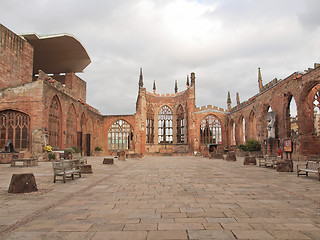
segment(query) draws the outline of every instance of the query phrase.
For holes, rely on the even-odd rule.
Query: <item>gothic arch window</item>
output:
[[[66,146],[69,147],[75,146],[75,140],[77,132],[76,127],[76,114],[75,109],[73,104],[72,103],[69,107],[68,111],[67,124],[66,141]]]
[[[256,117],[254,111],[251,111],[249,117],[249,128],[248,135],[250,139],[257,139],[256,121]]]
[[[222,137],[221,124],[219,120],[213,115],[208,115],[201,121],[200,130],[200,141],[202,145],[211,144],[221,144],[222,142]]]
[[[61,132],[61,108],[59,100],[57,96],[54,96],[51,102],[49,110],[49,123],[48,127],[49,137],[49,145],[51,145],[53,147],[60,147],[60,143],[61,135],[60,130]]]
[[[12,110],[7,110],[0,112],[0,148],[4,148],[7,141],[12,140],[15,149],[20,150],[29,148],[30,130],[30,119],[28,115],[21,112],[16,111]]]
[[[133,149],[133,129],[132,127],[127,121],[123,120],[119,120],[115,122],[114,122],[109,129],[108,134],[108,149],[109,151],[116,150],[122,150]]]
[[[161,143],[172,143],[173,139],[172,128],[172,111],[168,106],[164,106],[160,109],[159,113],[158,122],[158,142]]]
[[[239,135],[240,143],[243,144],[245,143],[245,120],[243,116],[240,116],[239,121]]]
[[[229,127],[230,125],[229,129],[230,135],[230,145],[236,145],[235,132],[235,124],[233,120],[230,120]]]
[[[288,100],[288,105],[286,110],[286,114],[287,136],[288,137],[296,138],[298,135],[298,124],[297,109],[296,102],[293,96],[293,95],[290,94]]]
[[[154,111],[152,107],[150,105],[147,110],[146,123],[146,143],[154,143]]]
[[[184,113],[182,105],[180,104],[177,109],[177,143],[184,143],[185,141],[185,126]]]
[[[316,92],[313,99],[314,115],[314,126],[315,134],[318,136],[320,136],[320,86],[318,85],[316,89],[315,87]]]

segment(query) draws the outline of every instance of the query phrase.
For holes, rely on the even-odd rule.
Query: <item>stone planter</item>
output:
[[[236,157],[234,152],[228,152],[226,156],[226,160],[229,161],[236,161]]]
[[[255,156],[246,156],[244,159],[244,165],[248,165],[253,164],[251,165],[256,165],[256,160]]]

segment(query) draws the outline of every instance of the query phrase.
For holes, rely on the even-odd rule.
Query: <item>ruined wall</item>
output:
[[[119,120],[123,120],[129,123],[132,127],[134,131],[133,140],[133,151],[138,152],[139,152],[139,150],[137,144],[137,131],[139,131],[139,130],[135,128],[135,115],[110,115],[106,116],[102,116],[101,125],[100,140],[100,146],[102,146],[103,150],[104,153],[109,154],[113,154],[113,151],[110,149],[108,149],[108,133],[110,128],[112,124]]]
[[[29,43],[0,24],[0,85],[0,89],[22,84],[27,83],[32,81],[33,63],[33,47]]]
[[[314,131],[313,108],[313,100],[315,92],[311,92],[314,86],[320,83],[320,68],[315,65],[316,69],[310,69],[302,73],[295,73],[283,80],[273,81],[264,86],[263,91],[238,106],[234,107],[228,117],[228,121],[233,120],[236,124],[236,141],[238,146],[240,144],[239,129],[239,118],[244,117],[246,125],[246,139],[254,138],[261,142],[261,143],[268,138],[267,131],[267,115],[268,109],[270,106],[276,115],[276,137],[279,141],[280,145],[284,139],[290,138],[290,129],[289,104],[292,97],[295,99],[297,107],[298,118],[297,122],[299,130],[298,138],[294,142],[294,157],[297,159],[301,159],[305,156],[316,155],[320,155],[320,137],[315,135]],[[250,129],[250,114],[254,113],[257,119],[255,128],[257,133],[256,136],[252,136],[252,129]],[[272,152],[273,155],[277,153]]]
[[[74,74],[76,73],[66,73],[65,78],[65,84],[67,88],[71,89],[74,94],[75,99],[80,99],[85,102],[86,102],[86,82],[76,75]]]

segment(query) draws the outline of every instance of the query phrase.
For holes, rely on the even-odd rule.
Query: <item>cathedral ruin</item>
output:
[[[145,88],[142,68],[138,80],[139,87],[135,115],[103,115],[96,109],[86,103],[86,82],[77,76],[76,72],[81,72],[92,62],[83,45],[74,37],[66,34],[46,36],[39,36],[35,34],[17,35],[1,24],[0,27],[0,150],[4,150],[7,142],[11,140],[16,151],[23,152],[27,155],[37,157],[41,156],[44,146],[49,145],[58,150],[62,150],[69,147],[78,146],[84,155],[91,156],[97,146],[102,147],[104,154],[112,155],[118,151],[125,151],[128,156],[141,157],[148,155],[176,155],[202,153],[210,145],[214,145],[217,151],[237,151],[237,147],[249,139],[256,139],[261,143],[263,154],[275,155],[278,148],[284,148],[285,140],[290,140],[292,157],[303,160],[310,155],[320,155],[320,136],[319,119],[320,97],[320,65],[316,64],[303,72],[295,72],[283,80],[275,79],[263,85],[260,68],[258,72],[258,93],[246,101],[240,102],[238,94],[236,106],[231,106],[230,93],[227,100],[228,109],[212,106],[197,107],[195,103],[196,73],[191,73],[186,80],[186,88],[179,92],[176,86],[174,94],[157,94],[155,81],[151,92]],[[297,117],[292,118],[290,114],[290,102],[295,100],[297,108]]]

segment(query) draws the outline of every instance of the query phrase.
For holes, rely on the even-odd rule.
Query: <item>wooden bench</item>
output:
[[[258,163],[259,167],[270,167],[275,168],[276,166],[277,161],[277,157],[271,156],[267,156],[263,157],[258,157]]]
[[[72,178],[73,181],[74,179],[74,175],[79,175],[77,176],[81,177],[81,170],[78,168],[77,170],[76,163],[70,160],[66,160],[62,161],[52,162],[54,175],[54,181],[53,181],[55,184],[57,176],[62,176],[63,179],[62,179],[64,183],[66,182],[66,178]]]
[[[314,173],[318,175],[319,180],[320,182],[320,162],[314,161],[307,161],[306,164],[303,164],[304,168],[300,167],[302,165],[297,165],[297,176],[303,175],[308,176],[308,173]]]
[[[38,160],[34,158],[31,158],[27,159],[12,159],[11,162],[11,167],[27,167],[38,166]]]

